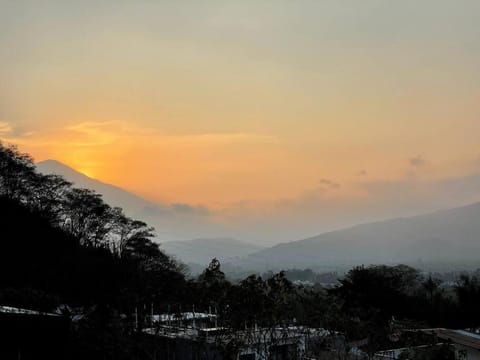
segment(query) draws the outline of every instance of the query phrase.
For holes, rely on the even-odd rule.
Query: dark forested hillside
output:
[[[23,302],[34,307],[40,307],[43,302],[29,298],[34,293],[45,297],[45,305],[66,302],[79,305],[102,303],[126,307],[140,301],[152,301],[156,296],[169,301],[176,293],[170,290],[166,298],[165,293],[145,292],[145,287],[153,287],[152,281],[164,280],[161,286],[154,286],[157,292],[165,291],[170,279],[179,285],[178,280],[183,280],[181,269],[174,261],[164,254],[152,240],[154,232],[147,224],[126,217],[120,208],[113,208],[104,202],[99,194],[87,189],[74,188],[61,177],[53,175],[43,175],[35,171],[32,159],[15,148],[2,146],[0,150],[0,226],[2,246],[0,266],[2,270],[0,284],[4,289],[15,288],[1,293],[5,302]]]
[[[44,175],[37,172],[30,156],[19,152],[16,147],[0,145],[0,305],[50,312],[59,312],[68,317],[79,315],[83,320],[76,324],[69,347],[76,350],[71,353],[73,358],[131,358],[135,348],[130,347],[134,308],[141,313],[145,304],[175,304],[183,299],[186,283],[182,267],[162,252],[157,244],[153,241],[154,229],[142,222],[128,218],[120,208],[112,208],[102,200],[102,196],[88,189],[75,188],[62,177],[54,175]]]

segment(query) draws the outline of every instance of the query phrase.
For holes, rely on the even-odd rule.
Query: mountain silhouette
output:
[[[350,267],[354,265],[385,263],[389,264],[402,263],[410,263],[419,266],[437,264],[456,264],[468,263],[476,267],[480,266],[480,260],[477,256],[480,252],[480,203],[475,203],[470,205],[407,218],[399,218],[378,222],[364,224],[341,230],[321,234],[317,236],[297,241],[279,244],[247,256],[233,262],[234,265],[240,266],[251,269],[279,268],[332,267]]]
[[[75,187],[91,189],[102,195],[105,201],[113,206],[118,206],[123,208],[126,213],[132,216],[142,211],[142,209],[154,206],[155,204],[121,188],[111,184],[106,183],[90,177],[56,160],[45,160],[36,164],[38,171],[45,174],[54,174],[63,176],[64,178],[73,183]]]

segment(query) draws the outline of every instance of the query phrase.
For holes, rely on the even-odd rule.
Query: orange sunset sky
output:
[[[480,31],[480,2],[475,0],[447,0],[243,1],[102,1],[0,0],[0,138],[33,155],[36,161],[54,158],[92,177],[108,182],[160,203],[182,203],[208,208],[211,223],[227,226],[233,236],[287,240],[359,222],[393,216],[408,215],[468,203],[480,199]]]

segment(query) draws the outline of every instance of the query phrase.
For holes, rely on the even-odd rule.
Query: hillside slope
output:
[[[382,263],[447,262],[478,261],[480,250],[480,202],[471,205],[408,218],[400,218],[379,222],[358,225],[347,229],[326,233],[307,239],[280,244],[257,252],[234,262],[235,265],[250,268],[303,268],[311,266],[348,266],[361,264]]]
[[[146,207],[153,206],[152,203],[140,197],[118,187],[89,177],[62,163],[55,160],[46,160],[36,164],[37,170],[45,174],[54,174],[63,176],[66,179],[71,182],[77,187],[92,189],[101,194],[106,202],[114,206],[120,206],[128,213],[132,215],[140,211]]]
[[[46,160],[36,164],[37,170],[45,174],[54,174],[63,176],[64,178],[73,183],[75,187],[79,187],[91,189],[102,195],[104,200],[108,203],[113,206],[121,207],[128,216],[144,221],[156,228],[157,238],[160,241],[169,241],[189,239],[212,233],[213,226],[209,223],[208,214],[208,210],[200,206],[193,206],[181,203],[167,204],[147,200],[117,186],[105,183],[96,179],[91,178],[56,160]]]

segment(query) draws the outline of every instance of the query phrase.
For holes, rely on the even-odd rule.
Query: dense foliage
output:
[[[28,155],[20,153],[14,146],[0,146],[0,227],[2,235],[1,270],[0,285],[2,289],[16,289],[2,292],[0,296],[13,298],[16,291],[19,302],[29,302],[29,307],[36,308],[42,303],[32,299],[28,301],[31,291],[44,292],[53,304],[67,303],[74,305],[108,304],[125,311],[130,309],[135,303],[158,301],[175,301],[179,294],[175,291],[180,288],[184,279],[180,266],[161,251],[156,243],[152,241],[154,234],[153,229],[141,221],[133,220],[124,215],[121,209],[111,207],[103,201],[100,195],[90,190],[75,188],[63,178],[55,175],[44,175],[36,172],[32,159]],[[167,288],[172,282],[176,284],[175,288]]]

